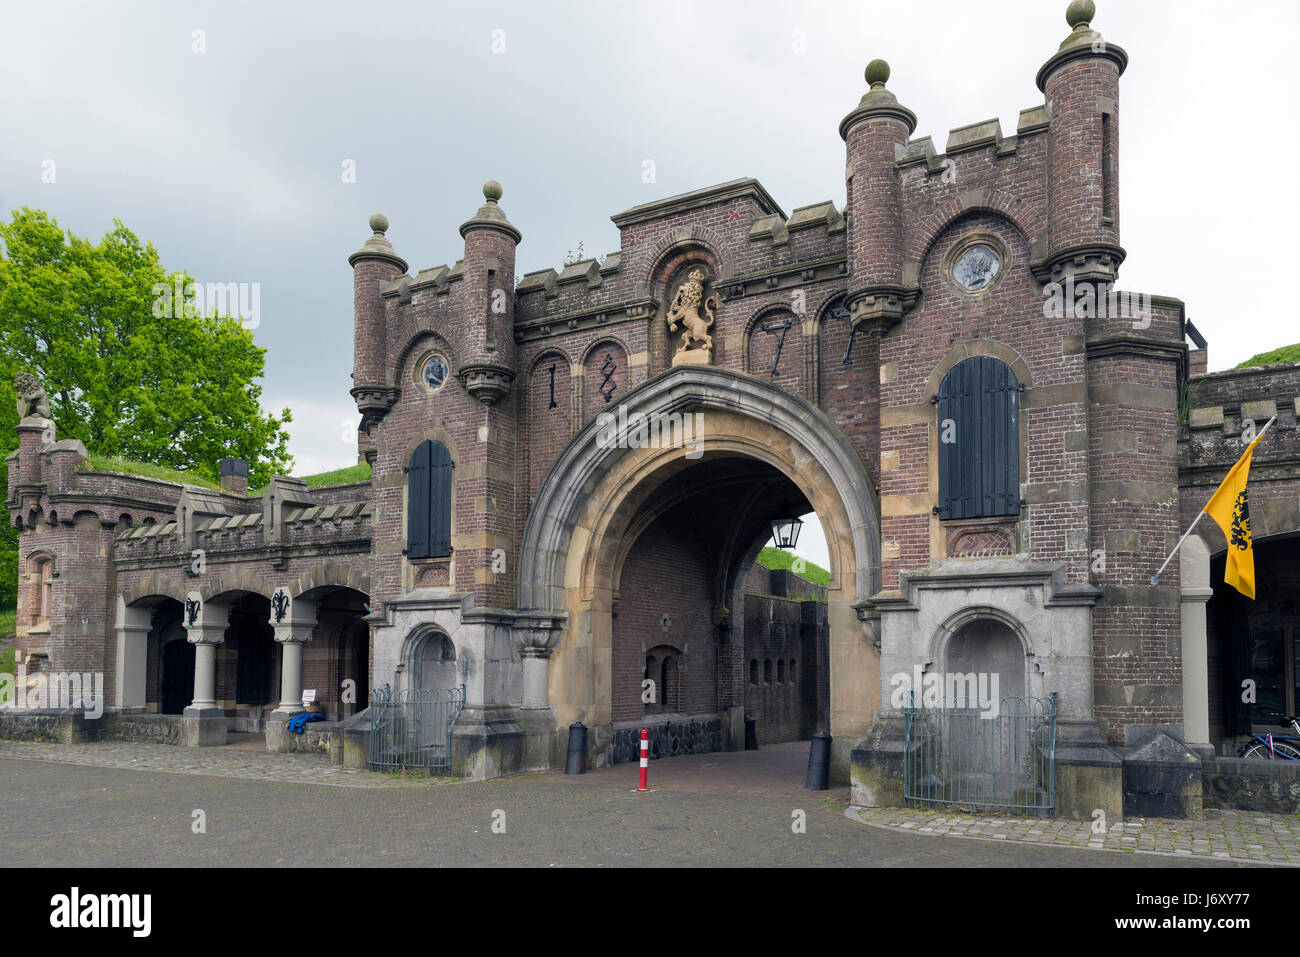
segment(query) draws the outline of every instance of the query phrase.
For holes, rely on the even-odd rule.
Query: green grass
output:
[[[372,477],[372,469],[369,463],[363,462],[351,466],[302,478],[309,488],[370,481]]]
[[[300,477],[310,489],[320,487],[370,481],[372,476],[372,469],[369,463],[362,462],[355,465],[312,475]],[[257,496],[263,494],[266,490],[266,486],[252,491],[250,495]]]
[[[1298,343],[1259,354],[1239,364],[1235,368],[1240,369],[1288,363],[1300,362],[1300,343]]]
[[[110,471],[180,483],[215,490],[221,489],[219,483],[200,475],[146,463],[91,454],[81,468],[85,470]],[[371,466],[363,461],[355,465],[317,474],[302,477],[308,487],[313,488],[325,486],[370,481],[372,474]],[[250,493],[256,495],[263,493],[264,488]]]
[[[151,464],[104,456],[90,455],[81,468],[87,470],[118,472],[211,489],[220,489],[219,483],[195,473],[181,471]]]
[[[762,549],[757,559],[759,563],[770,569],[793,570],[792,566],[797,557],[793,552],[769,546]],[[800,559],[803,563],[802,569],[795,573],[817,585],[828,586],[830,582],[830,575],[828,571],[815,564],[804,559]]]

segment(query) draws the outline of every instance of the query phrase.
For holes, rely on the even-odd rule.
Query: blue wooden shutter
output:
[[[990,357],[977,357],[960,362],[943,379],[938,396],[939,462],[939,512],[941,520],[1018,515],[1020,509],[1019,498],[1018,444],[1019,385],[1009,365]],[[943,442],[946,421],[952,420],[955,442]]]
[[[997,359],[983,356],[980,360],[981,418],[981,447],[982,465],[980,473],[981,514],[985,516],[1015,516],[1020,512],[1018,453],[1019,385],[1010,367]]]
[[[453,464],[448,449],[441,443],[427,439],[419,445],[412,456],[408,473],[408,523],[407,558],[445,557],[451,555],[451,497]]]
[[[418,445],[411,458],[408,473],[408,517],[407,558],[423,558],[431,556],[430,521],[430,497],[431,455],[434,443],[427,440]]]
[[[451,499],[453,462],[446,447],[442,443],[433,442],[430,457],[429,494],[430,510],[429,527],[430,557],[445,557],[451,555]]]
[[[958,519],[970,517],[975,512],[974,480],[975,448],[977,444],[977,422],[973,408],[974,370],[971,360],[966,360],[949,371],[940,386],[938,412],[940,511],[941,519]],[[945,434],[950,432],[956,441],[944,442]]]

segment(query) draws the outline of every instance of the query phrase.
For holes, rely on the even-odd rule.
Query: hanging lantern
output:
[[[803,521],[792,513],[784,517],[775,518],[770,521],[775,545],[780,548],[792,550],[796,547]]]

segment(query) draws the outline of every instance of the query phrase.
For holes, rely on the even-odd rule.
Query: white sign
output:
[[[316,693],[315,688],[310,690],[304,690],[302,696],[302,701],[304,708],[315,701]]]

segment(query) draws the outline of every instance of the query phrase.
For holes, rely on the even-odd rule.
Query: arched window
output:
[[[1021,387],[1010,367],[999,359],[985,356],[966,359],[946,373],[938,393],[939,514],[941,519],[961,519],[1020,515],[1019,471],[1019,403]]]
[[[29,593],[32,599],[30,604],[31,626],[40,629],[49,629],[53,602],[53,559],[49,557],[39,557],[29,566],[31,574],[29,580],[34,587],[34,591]]]
[[[452,551],[450,539],[452,471],[453,467],[449,452],[442,443],[425,439],[412,454],[408,471],[408,530],[406,554],[408,558],[436,558],[449,556]]]
[[[749,680],[751,684],[758,684],[758,659],[750,659],[749,676]]]
[[[662,700],[661,696],[662,686],[659,682],[660,678],[655,657],[648,654],[645,661],[645,669],[643,680],[655,683],[653,700],[645,700],[647,696],[645,692],[651,687],[643,684],[642,688],[643,710],[649,713],[656,713],[661,710]]]
[[[766,659],[764,662],[764,683],[770,685],[772,682],[772,663],[771,659]]]
[[[677,652],[673,647],[664,645],[652,649],[646,654],[644,679],[653,682],[654,700],[643,702],[645,712],[652,713],[671,711],[676,703],[677,687]]]

